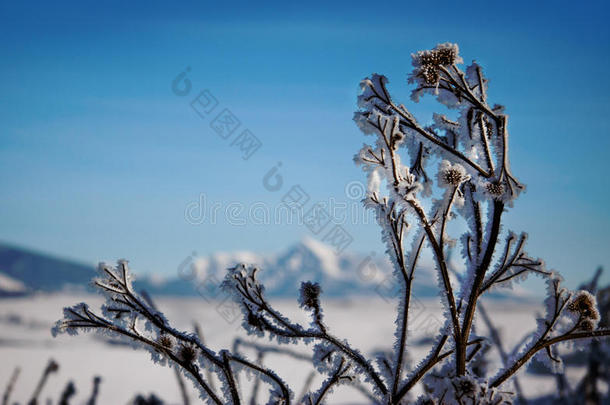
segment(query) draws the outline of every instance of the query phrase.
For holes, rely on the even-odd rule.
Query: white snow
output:
[[[5,274],[0,271],[0,292],[5,291],[3,292],[18,293],[27,291],[27,287],[20,281],[12,278]]]
[[[83,403],[88,397],[94,375],[103,376],[99,404],[124,404],[136,394],[154,392],[171,404],[182,403],[173,370],[153,364],[147,352],[134,350],[126,346],[109,345],[94,334],[71,337],[63,335],[53,340],[50,333],[51,324],[62,316],[62,308],[82,301],[89,302],[93,308],[102,303],[102,297],[94,295],[37,295],[27,299],[7,299],[0,301],[0,386],[5,386],[15,366],[21,367],[21,375],[16,385],[13,401],[27,402],[48,359],[52,356],[60,365],[59,373],[51,377],[41,397],[57,399],[68,381],[73,379],[78,390],[74,403]],[[362,298],[347,300],[326,300],[322,297],[326,321],[335,336],[348,339],[351,344],[368,355],[379,350],[389,350],[393,342],[395,303],[373,298]],[[227,321],[217,312],[218,303],[209,302],[201,298],[163,298],[156,300],[157,305],[178,328],[191,331],[193,319],[199,322],[207,342],[214,349],[230,348],[234,337],[239,336],[251,341],[255,338],[245,336],[240,326],[241,320]],[[489,301],[485,307],[503,335],[505,347],[512,347],[520,341],[525,333],[536,328],[535,312],[541,310],[543,306],[526,302]],[[427,354],[428,344],[422,344],[421,339],[428,335],[429,326],[443,319],[439,302],[431,299],[420,299],[413,314],[407,353],[412,367]],[[278,355],[268,354],[264,363],[277,371],[298,394],[302,383],[313,368],[308,362],[291,359]],[[552,377],[526,373],[520,379],[525,391],[530,397],[553,391],[556,383]],[[350,386],[338,387],[329,399],[330,404],[366,404],[367,400]],[[294,321],[306,325],[309,317],[294,300],[276,301],[277,308]],[[573,381],[583,373],[582,368],[568,368],[568,375]],[[299,346],[295,348],[304,354],[311,354],[312,347]],[[325,376],[317,375],[311,388],[316,389]],[[499,360],[494,354],[491,371],[500,367]],[[258,339],[257,343],[268,344],[267,339]],[[254,353],[245,351],[248,357],[255,358]],[[189,389],[194,400],[195,390]]]

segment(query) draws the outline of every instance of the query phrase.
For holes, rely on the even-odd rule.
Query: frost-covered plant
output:
[[[99,393],[99,387],[101,383],[102,380],[100,376],[95,376],[93,379],[93,385],[90,397],[88,401],[87,400],[87,405],[96,405],[97,400]]]
[[[487,81],[480,66],[474,62],[463,71],[457,66],[462,63],[457,45],[448,43],[413,55],[413,71],[408,80],[417,86],[411,93],[415,102],[424,94],[431,94],[450,111],[455,110],[455,117],[435,113],[432,125],[424,126],[402,105],[395,102],[387,89],[388,79],[376,73],[362,82],[355,120],[363,132],[374,137],[373,144],[365,144],[355,159],[369,175],[369,188],[364,204],[376,210],[387,252],[394,264],[396,276],[403,285],[402,301],[398,313],[393,377],[390,391],[394,404],[435,365],[443,361],[442,369],[432,378],[428,375],[425,380],[432,391],[430,399],[447,403],[496,403],[492,396],[505,395],[498,389],[535,355],[544,355],[554,368],[562,363],[554,352],[554,345],[564,341],[610,335],[609,330],[596,330],[599,317],[594,296],[584,291],[573,293],[561,286],[561,277],[553,271],[547,270],[542,260],[530,257],[524,250],[527,235],[508,232],[503,247],[499,247],[502,215],[525,188],[511,173],[508,152],[508,117],[500,105],[489,106],[487,99]],[[495,287],[507,287],[533,273],[544,278],[547,284],[546,317],[538,320],[538,328],[503,368],[488,378],[475,379],[470,364],[478,347],[468,348],[477,338],[472,329],[479,299]],[[429,357],[403,383],[401,366],[406,342],[412,282],[419,258],[425,247],[431,250],[438,274],[439,286],[445,308],[446,322]],[[447,232],[447,224],[458,217],[465,221],[466,231],[459,237],[465,270],[452,277],[456,270],[447,259],[448,248],[457,242]],[[473,395],[462,396],[459,386],[464,381],[473,382]],[[438,191],[434,193],[433,177],[429,171],[436,172]],[[448,358],[442,358],[442,348],[452,351]],[[385,192],[380,189],[382,181],[386,186]]]
[[[58,371],[59,367],[58,363],[54,360],[50,359],[46,366],[40,379],[28,404],[29,405],[37,405],[39,402],[39,397],[50,375],[55,373]]]
[[[76,389],[74,384],[73,381],[69,381],[62,393],[60,399],[58,403],[60,405],[69,405],[70,401],[70,400],[76,393]]]
[[[555,375],[557,386],[557,394],[538,398],[532,403],[539,404],[553,403],[566,404],[597,404],[610,402],[610,392],[602,387],[608,387],[610,382],[610,346],[608,341],[595,341],[586,347],[568,347],[562,353],[566,366],[562,372]],[[599,327],[608,328],[610,316],[610,286],[599,288],[598,283],[603,270],[600,266],[591,281],[582,284],[579,288],[591,294],[595,294],[599,311]],[[586,372],[579,381],[570,381],[566,376],[568,366],[586,367]],[[579,302],[583,304],[581,297],[573,302],[573,307],[577,307]],[[533,367],[537,373],[544,373],[548,370],[540,370],[540,367]]]
[[[114,267],[101,263],[98,268],[101,276],[94,280],[94,284],[106,297],[106,302],[102,307],[102,315],[95,314],[85,302],[64,309],[64,319],[58,322],[53,329],[53,334],[62,333],[76,334],[80,331],[99,331],[114,337],[123,338],[139,347],[145,348],[150,351],[153,361],[163,364],[170,362],[181,370],[200,391],[201,397],[214,404],[240,404],[240,394],[235,382],[235,373],[244,368],[260,374],[272,387],[272,397],[278,399],[269,403],[289,403],[290,393],[286,385],[276,374],[226,350],[215,352],[202,343],[197,334],[179,331],[172,326],[162,313],[157,310],[151,302],[135,292],[132,285],[132,277],[129,271],[127,261],[121,260]],[[212,381],[205,379],[202,369],[210,370],[221,383],[221,393],[214,389]]]
[[[36,405],[41,402],[39,398],[50,376],[59,370],[59,364],[51,358],[45,367],[41,377],[37,384],[31,399],[26,403],[29,405]],[[15,401],[11,402],[10,397],[19,377],[21,371],[20,367],[16,367],[13,372],[2,397],[1,405],[18,404],[20,403]],[[65,386],[57,402],[60,405],[69,405],[71,400],[77,392],[74,382],[70,380]],[[95,405],[98,394],[101,378],[97,376],[93,379],[94,385],[92,394],[86,405]],[[51,399],[47,398],[45,402],[47,404],[53,403]]]
[[[20,367],[16,367],[13,372],[8,382],[3,394],[2,399],[2,405],[8,405],[10,400],[11,395],[21,371]]]
[[[131,405],[165,405],[165,402],[159,398],[154,394],[151,394],[147,397],[140,394],[133,398],[135,399],[128,404]]]
[[[290,389],[274,372],[230,350],[212,351],[195,335],[174,329],[162,313],[133,291],[126,261],[120,261],[116,267],[101,264],[95,285],[108,297],[101,316],[96,314],[84,303],[65,309],[65,319],[57,323],[54,332],[76,333],[81,330],[96,330],[120,336],[149,349],[155,361],[173,363],[200,388],[201,397],[214,404],[239,404],[245,401],[236,376],[242,369],[256,374],[271,387],[267,404],[305,403],[310,405],[324,403],[333,389],[341,384],[358,384],[374,404],[406,404],[415,385],[423,385],[424,393],[416,401],[422,404],[488,404],[511,403],[514,396],[509,381],[535,355],[556,369],[562,365],[555,348],[558,343],[610,335],[610,329],[598,329],[599,315],[594,296],[585,291],[571,292],[561,286],[561,277],[524,251],[527,234],[501,233],[502,216],[525,188],[511,173],[508,152],[508,118],[502,106],[487,104],[487,81],[480,66],[474,62],[463,71],[457,45],[443,43],[432,50],[415,53],[409,81],[416,86],[411,95],[414,102],[427,93],[433,95],[450,112],[434,115],[432,125],[423,125],[401,104],[397,104],[389,94],[386,77],[376,74],[362,81],[355,121],[364,133],[373,136],[373,142],[364,145],[355,159],[368,175],[368,190],[363,204],[375,211],[401,293],[392,355],[370,359],[347,341],[334,335],[326,324],[321,303],[322,286],[310,282],[302,283],[299,299],[300,307],[312,316],[309,324],[296,323],[276,310],[265,297],[264,287],[257,278],[258,268],[241,264],[229,270],[222,285],[243,309],[243,325],[250,335],[272,337],[279,344],[302,342],[313,345],[313,364],[326,377],[320,388],[296,398]],[[505,358],[503,367],[484,376],[480,371],[480,357],[491,340],[472,331],[479,300],[495,288],[507,287],[533,273],[543,278],[547,284],[546,315],[538,321],[538,328]],[[445,321],[427,356],[413,369],[408,369],[406,357],[412,284],[425,249],[431,252],[438,275],[439,290],[445,310]],[[449,250],[460,241],[464,271],[449,261]],[[461,218],[467,230],[458,238],[451,236],[450,224]],[[200,369],[205,369],[221,383],[218,391]]]

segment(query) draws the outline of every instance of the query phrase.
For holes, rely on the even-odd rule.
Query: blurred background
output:
[[[596,268],[610,263],[610,193],[607,160],[610,145],[609,6],[602,1],[422,2],[200,2],[0,2],[0,191],[0,297],[31,296],[31,300],[0,300],[0,322],[19,327],[1,339],[13,361],[0,375],[2,385],[16,363],[36,364],[31,378],[36,379],[47,355],[15,350],[31,326],[41,325],[41,346],[48,345],[48,323],[59,317],[59,308],[72,302],[55,296],[39,320],[22,314],[35,314],[47,302],[34,292],[81,294],[97,262],[128,258],[144,289],[160,295],[203,295],[188,279],[192,268],[216,280],[230,263],[245,261],[264,265],[274,283],[269,290],[278,297],[293,296],[297,277],[321,281],[331,296],[339,297],[351,292],[374,295],[384,312],[392,290],[382,283],[389,271],[375,220],[360,205],[366,178],[351,158],[367,140],[352,121],[361,79],[375,72],[388,76],[392,93],[425,124],[439,108],[429,96],[416,105],[409,98],[411,87],[407,82],[412,53],[445,42],[458,42],[464,62],[479,61],[489,79],[489,101],[504,105],[510,118],[512,170],[528,188],[506,215],[505,229],[529,232],[528,252],[563,274],[570,289],[590,279]],[[299,215],[285,211],[284,201],[299,195],[306,211],[320,203],[331,219],[323,231],[306,226]],[[437,295],[433,273],[421,278],[417,293],[423,299]],[[371,266],[379,270],[374,282],[353,278],[353,270]],[[541,284],[527,284],[511,294],[537,296]],[[328,235],[334,228],[343,232],[339,242]],[[608,272],[601,275],[600,286],[610,283]],[[170,309],[180,305],[168,300]]]

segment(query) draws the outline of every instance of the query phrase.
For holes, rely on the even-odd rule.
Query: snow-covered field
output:
[[[101,304],[101,299],[96,296],[82,295],[39,295],[33,298],[11,299],[0,300],[0,386],[3,390],[15,367],[19,366],[22,370],[11,401],[25,403],[30,397],[49,358],[54,358],[60,365],[59,372],[51,377],[41,396],[43,401],[50,397],[55,403],[69,379],[75,381],[77,392],[73,404],[84,404],[90,394],[93,376],[99,375],[103,378],[98,404],[125,404],[137,394],[154,393],[171,404],[182,404],[180,392],[172,369],[151,364],[148,352],[134,350],[126,346],[109,344],[93,334],[74,337],[64,335],[54,339],[49,330],[54,321],[62,317],[62,307],[83,301],[93,304]],[[347,300],[323,300],[327,324],[336,336],[347,338],[352,345],[368,354],[391,348],[394,329],[395,304],[379,298],[355,298]],[[230,348],[236,336],[245,336],[240,329],[240,320],[226,320],[217,309],[219,305],[200,298],[158,298],[156,304],[178,328],[192,330],[193,321],[197,321],[200,325],[207,343],[214,349]],[[535,314],[540,308],[536,303],[526,302],[488,301],[485,307],[503,334],[505,346],[509,348],[520,341],[525,333],[533,329]],[[414,366],[428,351],[424,338],[437,327],[441,318],[439,303],[432,299],[416,300],[409,349],[410,360]],[[278,372],[298,395],[312,368],[308,362],[270,354],[265,359],[265,364]],[[552,377],[523,373],[520,380],[528,397],[535,397],[555,390],[555,383]],[[329,402],[333,404],[365,404],[367,400],[353,388],[343,386],[336,390]],[[276,307],[293,319],[306,323],[307,318],[294,300],[275,301]],[[571,380],[579,377],[584,370],[572,367],[568,374]],[[308,354],[308,347],[298,347],[303,353]],[[482,322],[476,326],[485,334]],[[196,398],[195,392],[190,388],[192,400]],[[497,358],[493,356],[495,367],[499,366]],[[321,381],[318,375],[312,386]],[[245,351],[252,358],[254,353]]]

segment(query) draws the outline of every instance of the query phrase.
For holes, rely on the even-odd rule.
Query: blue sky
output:
[[[0,78],[3,94],[0,105],[0,241],[89,262],[127,257],[138,271],[173,273],[187,254],[230,250],[275,252],[311,233],[300,225],[248,223],[242,227],[223,220],[194,225],[185,220],[185,208],[203,193],[209,203],[242,203],[246,210],[259,202],[275,208],[289,187],[299,183],[314,201],[352,201],[344,195],[346,184],[363,178],[351,158],[365,140],[351,120],[360,79],[376,71],[389,77],[391,90],[425,122],[436,107],[430,99],[416,106],[410,103],[406,75],[410,67],[410,53],[448,41],[459,43],[464,60],[481,62],[490,80],[490,99],[506,106],[510,117],[512,170],[529,188],[507,216],[506,228],[530,232],[529,252],[564,273],[571,287],[601,264],[610,268],[607,157],[609,150],[610,77],[607,73],[610,60],[609,11],[602,2],[451,2],[404,2],[360,3],[272,3],[252,5],[236,3],[207,2],[175,4],[123,2],[3,3],[0,7]],[[241,159],[239,151],[210,128],[211,117],[201,119],[188,104],[204,88],[210,93],[262,141],[262,147],[248,160]],[[383,251],[375,224],[346,224],[354,239],[351,248],[364,252]],[[273,193],[262,187],[262,177],[279,161],[285,188]],[[173,79],[188,67],[192,89],[188,96],[179,97],[170,90]]]

